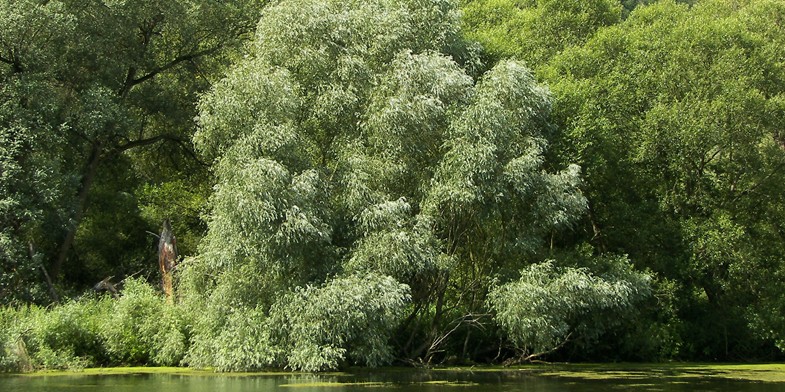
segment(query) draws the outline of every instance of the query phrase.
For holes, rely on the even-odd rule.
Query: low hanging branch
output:
[[[451,324],[454,324],[452,328],[433,339],[425,354],[425,360],[423,362],[426,366],[430,366],[434,356],[435,355],[444,351],[444,350],[440,348],[445,341],[455,332],[460,328],[466,326],[480,329],[484,329],[485,325],[482,321],[482,319],[489,316],[489,314],[478,314],[470,313],[454,320]]]
[[[173,282],[172,273],[176,266],[177,258],[176,238],[173,233],[169,219],[163,221],[163,228],[160,236],[158,249],[159,261],[159,265],[162,275],[162,287],[168,302],[173,302]]]
[[[561,342],[554,346],[541,352],[533,353],[522,352],[521,354],[516,357],[504,361],[503,366],[507,367],[523,363],[542,362],[537,359],[552,353],[560,349],[564,346],[571,341],[572,333],[569,333]]]

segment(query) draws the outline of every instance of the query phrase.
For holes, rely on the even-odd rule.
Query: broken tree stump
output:
[[[173,302],[173,280],[172,273],[176,266],[177,260],[176,238],[173,233],[169,219],[163,221],[163,228],[159,240],[158,253],[160,270],[162,274],[162,288],[168,302]]]

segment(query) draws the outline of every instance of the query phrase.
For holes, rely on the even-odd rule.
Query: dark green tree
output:
[[[133,194],[143,183],[162,184],[177,178],[195,182],[198,190],[206,178],[194,160],[191,144],[196,95],[206,88],[225,56],[242,41],[255,22],[258,1],[218,2],[189,0],[162,2],[137,0],[117,1],[83,0],[9,0],[0,5],[0,93],[3,103],[0,115],[2,174],[2,241],[0,250],[4,279],[15,282],[1,288],[3,300],[31,282],[44,281],[31,275],[32,268],[46,268],[54,281],[78,282],[88,260],[102,260],[103,275],[133,272],[112,267],[140,257],[149,241],[144,238],[145,229],[154,229],[139,218],[139,201]],[[89,223],[87,229],[79,230],[83,223]],[[134,249],[123,255],[120,249]]]
[[[617,0],[587,0],[583,1],[541,0],[518,1],[514,0],[473,0],[464,2],[462,9],[464,13],[464,24],[467,38],[479,41],[483,45],[486,55],[495,62],[502,58],[514,58],[525,61],[529,67],[536,70],[547,63],[553,56],[568,47],[585,43],[599,28],[620,22],[622,8]]]
[[[781,338],[781,324],[767,325],[772,306],[779,307],[783,261],[783,193],[785,154],[782,141],[782,114],[785,109],[785,76],[782,65],[782,2],[761,0],[736,2],[704,1],[692,7],[667,1],[636,9],[624,23],[601,30],[582,47],[569,49],[555,58],[546,73],[557,98],[556,115],[563,130],[555,149],[564,161],[578,161],[585,169],[590,215],[586,230],[599,250],[627,253],[639,266],[654,269],[665,286],[676,285],[677,319],[684,323],[678,334],[682,356],[730,359],[755,355],[763,343],[753,335]]]

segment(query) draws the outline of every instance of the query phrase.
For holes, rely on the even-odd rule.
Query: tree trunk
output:
[[[33,264],[38,264],[43,273],[51,297],[54,302],[60,302],[60,299],[55,288],[52,280],[44,265],[39,261],[41,260],[36,260],[36,252],[33,243],[29,241],[28,246],[28,250],[30,259]]]
[[[59,281],[62,268],[75,239],[76,233],[85,211],[89,192],[96,175],[101,160],[102,150],[101,144],[96,142],[93,145],[77,198],[77,202],[73,216],[73,220],[63,241],[59,249],[57,256],[51,268],[51,276],[54,281]]]

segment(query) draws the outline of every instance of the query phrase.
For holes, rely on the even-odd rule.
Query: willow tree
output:
[[[197,325],[199,339],[191,360],[203,365],[225,360],[228,368],[258,367],[270,363],[308,369],[333,367],[345,360],[374,365],[390,360],[389,335],[402,322],[397,349],[401,356],[428,361],[444,349],[451,334],[489,312],[484,298],[494,276],[514,277],[519,269],[533,262],[546,234],[568,226],[585,208],[577,165],[550,172],[543,168],[551,97],[524,66],[512,61],[501,62],[480,76],[474,48],[461,39],[459,14],[453,2],[441,0],[300,0],[277,3],[264,11],[248,55],[200,101],[199,131],[194,138],[199,149],[211,162],[217,182],[210,204],[209,231],[199,258],[191,260],[183,283],[208,296],[191,295],[201,308],[210,310]],[[236,341],[266,342],[250,350],[259,354],[234,362],[229,353],[207,358],[212,342],[234,336]],[[317,320],[275,323],[269,320],[301,320],[309,314],[335,317],[339,320],[388,320],[365,327],[359,321],[344,329],[324,331]],[[287,347],[302,347],[315,355],[308,364],[286,355]],[[358,335],[368,348],[354,353],[345,350]],[[319,336],[317,341],[297,342]]]

